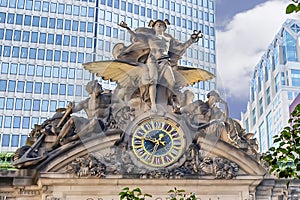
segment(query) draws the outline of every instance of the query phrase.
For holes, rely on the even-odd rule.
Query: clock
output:
[[[131,130],[131,136],[129,140],[131,154],[134,162],[144,166],[152,168],[163,168],[168,167],[177,163],[182,156],[185,151],[187,144],[187,140],[185,135],[183,126],[174,119],[169,117],[161,116],[152,116],[150,117],[146,117],[140,120],[132,126]]]

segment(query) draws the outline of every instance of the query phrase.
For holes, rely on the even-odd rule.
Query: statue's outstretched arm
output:
[[[131,27],[128,27],[127,23],[126,23],[123,21],[122,20],[120,24],[118,24],[118,25],[128,30],[128,31],[133,39],[136,37],[136,33],[129,28]]]
[[[80,111],[86,107],[86,104],[88,100],[87,98],[86,100],[84,100],[80,102],[74,106],[74,102],[73,105],[73,107],[72,112],[75,113]]]
[[[194,43],[196,43],[200,40],[199,39],[203,37],[203,33],[202,35],[201,31],[196,31],[195,29],[189,40],[188,39],[185,43],[177,44],[178,46],[174,48],[179,49],[183,52],[185,52],[188,47]]]

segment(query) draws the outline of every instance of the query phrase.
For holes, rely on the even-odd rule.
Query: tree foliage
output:
[[[300,4],[299,0],[292,0],[292,4],[291,2],[286,8],[286,14],[289,14],[294,12],[298,13],[296,12],[300,11]]]
[[[152,195],[148,194],[143,194],[140,188],[136,188],[132,190],[131,191],[128,187],[124,187],[122,192],[119,193],[120,199],[121,200],[145,200],[145,197],[152,197]],[[188,195],[185,194],[185,190],[177,190],[176,186],[174,189],[175,190],[169,190],[168,193],[170,196],[170,200],[196,200],[196,197],[194,193],[191,193]]]
[[[278,178],[291,178],[300,179],[300,105],[299,103],[291,114],[291,118],[289,120],[290,126],[285,127],[280,134],[274,136],[274,146],[269,149],[266,153],[262,155],[261,159],[262,159],[268,163],[270,167],[270,173],[276,174]]]

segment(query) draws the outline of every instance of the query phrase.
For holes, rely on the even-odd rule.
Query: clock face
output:
[[[162,118],[150,118],[140,121],[132,130],[131,148],[134,155],[139,161],[148,166],[153,167],[166,167],[172,164],[178,160],[181,156],[184,151],[186,144],[186,140],[182,129],[179,124],[174,121],[170,119],[161,117]]]

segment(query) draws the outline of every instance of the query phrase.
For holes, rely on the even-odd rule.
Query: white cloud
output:
[[[246,100],[248,95],[249,87],[248,83],[256,65],[280,29],[283,23],[287,18],[300,19],[300,14],[287,15],[284,13],[287,2],[286,0],[273,0],[259,5],[252,9],[245,12],[239,13],[233,17],[233,19],[225,26],[223,30],[217,30],[216,41],[217,39],[217,63],[218,69],[217,80],[219,89],[225,89],[229,98],[237,98]]]

